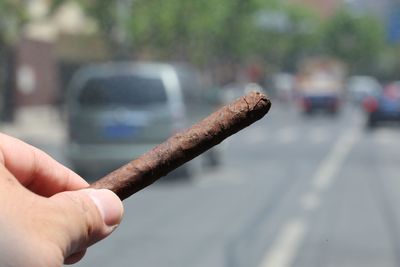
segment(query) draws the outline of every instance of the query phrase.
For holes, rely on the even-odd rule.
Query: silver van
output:
[[[83,68],[76,73],[72,79],[68,88],[66,102],[68,119],[69,143],[67,147],[67,157],[73,168],[83,176],[101,175],[118,167],[144,153],[165,140],[170,136],[204,117],[215,109],[219,103],[217,93],[202,88],[196,71],[189,66],[158,63],[108,63]],[[214,149],[205,154],[201,161],[193,161],[181,168],[182,173],[191,175],[203,165],[216,166],[219,162],[219,153]]]

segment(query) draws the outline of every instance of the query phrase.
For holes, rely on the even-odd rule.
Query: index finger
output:
[[[0,163],[4,165],[18,180],[23,185],[34,193],[47,197],[63,191],[77,190],[88,186],[89,184],[82,178],[74,172],[58,162],[41,150],[13,137],[0,133]]]

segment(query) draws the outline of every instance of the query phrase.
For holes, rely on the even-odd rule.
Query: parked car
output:
[[[400,81],[388,84],[378,96],[369,96],[364,99],[362,104],[365,111],[367,115],[367,127],[371,128],[376,126],[379,122],[400,122]]]
[[[353,76],[348,79],[347,86],[347,92],[349,97],[352,102],[357,104],[361,104],[364,99],[365,98],[371,96],[377,96],[381,93],[382,89],[382,87],[375,77],[368,76]]]
[[[67,155],[71,164],[79,173],[90,176],[96,173],[109,171],[139,156],[165,140],[171,135],[199,120],[215,109],[218,104],[218,99],[209,97],[217,94],[209,94],[201,85],[196,70],[186,66],[158,63],[109,63],[82,68],[75,74],[68,88],[67,103],[69,142],[67,149]],[[216,147],[204,155],[203,161],[210,165],[217,165],[219,161],[219,154]],[[194,169],[199,169],[199,161],[188,162],[182,169],[187,174],[193,174]]]

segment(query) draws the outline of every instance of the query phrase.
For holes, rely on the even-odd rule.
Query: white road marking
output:
[[[318,194],[314,192],[309,192],[301,197],[300,199],[300,203],[303,209],[307,211],[311,211],[319,207],[321,202],[320,198]]]
[[[325,190],[332,184],[333,180],[341,168],[346,158],[360,136],[360,132],[355,129],[350,129],[341,135],[334,145],[331,151],[318,168],[313,178],[313,185],[310,192],[302,197],[300,200],[303,206],[303,212],[297,217],[288,221],[278,233],[275,241],[272,245],[270,250],[267,251],[259,267],[287,267],[291,266],[297,254],[304,237],[307,228],[306,217],[310,211],[320,206],[321,193]]]
[[[282,231],[277,240],[261,263],[260,267],[278,267],[289,266],[291,265],[295,255],[298,250],[302,240],[305,234],[306,228],[306,224],[304,220],[300,218],[294,218],[285,225]],[[289,258],[288,255],[292,255]]]
[[[360,131],[352,129],[347,131],[341,135],[335,144],[331,152],[325,159],[321,164],[316,173],[313,180],[313,184],[317,192],[322,191],[329,187],[337,173],[340,169],[345,159],[360,136]]]

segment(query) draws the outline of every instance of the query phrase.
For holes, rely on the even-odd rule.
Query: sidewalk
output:
[[[24,107],[16,110],[14,122],[10,123],[0,123],[0,132],[10,135],[29,142],[37,142],[47,144],[59,144],[65,142],[66,138],[66,130],[64,122],[60,115],[59,111],[54,106],[34,106],[30,107]]]

